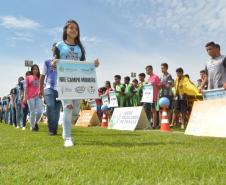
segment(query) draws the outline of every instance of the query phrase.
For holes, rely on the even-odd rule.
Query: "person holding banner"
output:
[[[111,89],[111,85],[110,81],[106,81],[105,84],[105,86],[106,90],[104,94],[108,95],[109,98],[109,96],[110,91],[113,91],[112,87]]]
[[[147,65],[145,69],[146,69],[146,74],[149,75],[148,80],[147,78],[147,83],[153,86],[153,102],[151,104],[151,109],[153,121],[152,126],[153,130],[154,129],[158,127],[159,127],[158,120],[158,115],[157,113],[158,109],[157,105],[158,105],[159,87],[160,83],[160,78],[156,75],[153,73],[153,67],[151,65]]]
[[[125,92],[125,106],[128,107],[132,106],[131,100],[132,94],[132,85],[130,83],[130,78],[131,77],[128,76],[124,77]]]
[[[114,84],[114,87],[118,103],[119,108],[120,107],[124,107],[125,105],[125,87],[121,82],[121,76],[119,75],[115,75],[114,77],[114,81],[115,79],[113,86]]]
[[[220,47],[220,45],[214,42],[210,42],[205,45],[206,49],[207,52],[210,57],[210,59],[207,63],[205,67],[206,75],[204,80],[199,89],[200,91],[203,89],[207,82],[208,82],[208,90],[214,89],[221,88],[224,86],[226,86],[226,56],[221,54]]]
[[[96,100],[97,110],[97,114],[100,121],[102,118],[102,112],[101,108],[102,104],[102,100],[101,96],[105,93],[106,90],[105,87],[101,87],[99,88],[98,89],[98,94],[99,98],[97,99]]]
[[[76,61],[85,61],[85,50],[80,40],[80,32],[78,23],[74,20],[68,20],[65,25],[63,29],[63,41],[58,42],[56,45],[55,54],[55,59],[73,60]],[[74,145],[71,135],[71,125],[75,118],[77,117],[80,110],[80,101],[75,99],[71,100],[62,100],[63,108],[63,134],[62,134],[64,141],[64,146],[66,147],[70,147]],[[52,63],[52,67],[56,69],[57,61],[58,60],[53,60]],[[99,65],[99,61],[97,58],[94,62],[96,67],[100,66]]]
[[[136,106],[140,106],[141,104],[142,89],[141,88],[138,84],[138,80],[137,79],[133,79],[132,82],[132,87],[131,85],[132,91],[132,93],[130,101],[131,101],[131,105],[135,107]]]

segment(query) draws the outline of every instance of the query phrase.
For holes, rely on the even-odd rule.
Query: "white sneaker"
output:
[[[17,129],[21,127],[17,126],[16,129],[17,127]]]
[[[66,139],[64,142],[64,147],[72,147],[74,144],[72,140],[73,139]]]
[[[22,130],[25,130],[27,128],[23,127],[22,126]]]

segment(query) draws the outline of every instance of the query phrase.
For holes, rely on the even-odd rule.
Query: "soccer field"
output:
[[[226,185],[226,139],[218,138],[196,137],[184,135],[182,131],[176,131],[169,133],[164,133],[154,130],[132,132],[109,130],[101,128],[81,128],[73,127],[73,134],[75,141],[75,146],[70,148],[64,148],[62,139],[60,134],[56,136],[47,136],[47,125],[41,125],[39,133],[30,132],[29,130],[23,131],[7,125],[0,123],[0,184],[6,185],[9,184],[60,184],[109,185],[113,184],[118,185],[178,185],[182,184],[205,185]],[[61,128],[58,132],[61,133]]]

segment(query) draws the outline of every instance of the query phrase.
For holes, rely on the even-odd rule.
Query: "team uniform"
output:
[[[220,56],[216,58],[212,58],[208,61],[206,66],[205,69],[208,75],[208,89],[211,89],[222,88],[224,83],[226,82],[226,56],[222,55],[220,55]]]
[[[124,107],[125,105],[125,85],[123,84],[117,84],[115,88],[117,100],[118,102],[118,106],[120,107]]]
[[[63,116],[63,135],[62,133],[63,138],[65,141],[66,142],[67,140],[71,142],[71,124],[78,115],[80,110],[80,100],[62,100],[63,108],[64,109]],[[56,43],[56,49],[55,54],[57,59],[71,60],[78,61],[85,61],[85,53],[81,45],[77,44],[75,45],[71,45],[67,44],[63,41]],[[73,110],[66,107],[69,105],[73,105]]]
[[[165,75],[164,74],[160,77],[161,89],[159,95],[160,99],[161,97],[165,97],[169,99],[170,103],[170,104],[168,108],[170,110],[172,110],[173,106],[172,107],[173,103],[173,96],[174,98],[172,87],[174,81],[171,75],[172,74],[167,73],[169,74]],[[167,85],[168,83],[170,87],[167,87]]]
[[[151,77],[150,75],[147,81],[148,84],[152,84],[153,86],[153,103],[151,103],[151,109],[154,110],[158,110],[158,103],[159,91],[159,87],[158,87],[160,82],[160,78],[156,75],[154,73]]]

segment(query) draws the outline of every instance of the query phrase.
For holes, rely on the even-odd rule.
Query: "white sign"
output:
[[[115,91],[111,91],[109,92],[110,102],[109,107],[118,107],[118,103]]]
[[[93,110],[97,111],[97,109],[96,100],[91,100],[87,103],[89,103],[91,110]]]
[[[57,67],[57,71],[58,91],[59,99],[94,99],[98,98],[98,89],[96,75],[96,69],[94,63],[83,62],[79,62],[66,60],[58,60]]]
[[[144,84],[143,87],[143,94],[141,102],[150,103],[154,102],[153,101],[153,86],[148,84]]]
[[[222,137],[226,137],[226,122],[225,118],[226,112],[226,99],[221,99],[217,100],[196,101],[195,100],[192,110],[190,118],[186,129],[185,134],[190,135],[201,136]]]
[[[102,95],[101,97],[102,101],[102,105],[108,106],[109,104],[108,95]]]
[[[216,89],[208,90],[204,91],[203,94],[204,100],[208,100],[219,99],[226,99],[226,90],[223,88],[219,88],[221,89]]]
[[[148,127],[148,124],[149,122],[146,115],[145,111],[144,111],[142,106],[138,106],[140,107],[127,107],[115,108],[113,114],[109,123],[109,129],[124,130],[128,130],[132,131],[136,129],[144,129]]]

